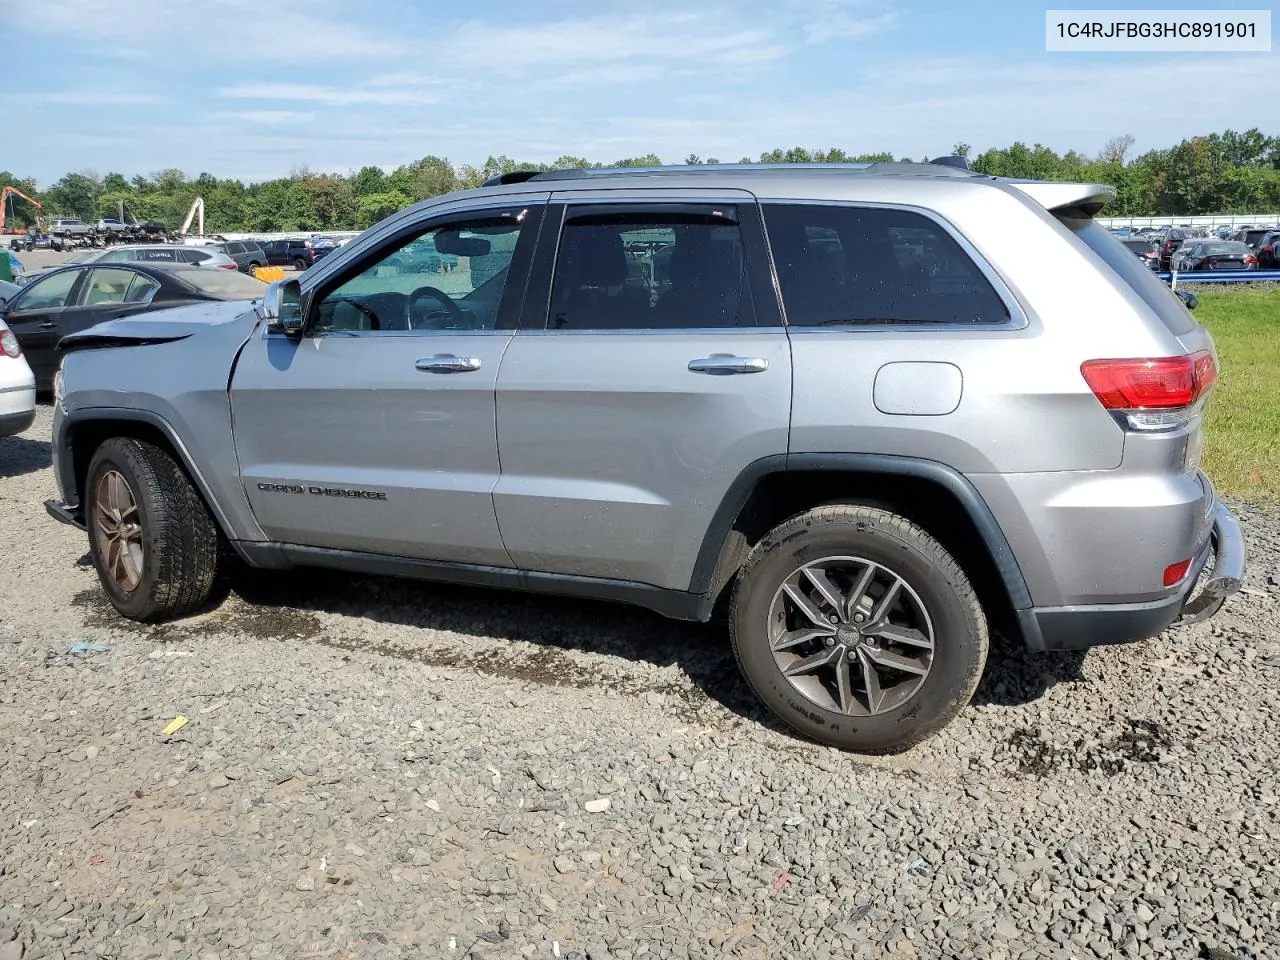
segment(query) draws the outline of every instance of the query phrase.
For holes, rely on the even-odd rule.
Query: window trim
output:
[[[344,339],[372,337],[384,338],[494,335],[510,335],[518,323],[520,302],[510,300],[515,286],[519,287],[522,301],[528,278],[528,262],[538,242],[547,204],[543,196],[535,195],[526,200],[522,197],[494,197],[486,202],[459,207],[433,208],[429,215],[403,224],[381,238],[358,256],[303,291],[301,304],[304,321],[301,337],[308,338],[340,337]],[[492,329],[466,330],[314,331],[319,304],[327,294],[361,273],[387,254],[435,228],[461,220],[490,218],[518,206],[528,211],[508,272],[508,276],[499,303],[496,324]],[[269,331],[264,326],[263,339],[281,338],[293,340],[298,336]]]
[[[530,269],[519,320],[519,333],[554,336],[752,335],[767,332],[781,333],[784,328],[776,283],[764,235],[763,222],[757,200],[743,192],[730,197],[690,192],[668,197],[621,197],[614,191],[601,191],[599,195],[581,194],[551,200]],[[576,216],[615,216],[620,214],[665,212],[710,215],[717,206],[733,207],[737,216],[726,219],[740,229],[749,292],[752,296],[755,324],[748,326],[730,326],[660,328],[646,327],[594,329],[553,329],[548,325],[555,273],[564,227]]]
[[[910,204],[888,202],[810,199],[792,199],[772,197],[759,201],[770,265],[781,311],[789,334],[840,334],[869,332],[873,333],[946,332],[976,332],[1022,330],[1029,326],[1028,315],[1006,280],[953,224],[935,210]],[[785,305],[782,297],[780,279],[767,230],[767,208],[772,205],[832,207],[899,211],[920,215],[943,230],[969,258],[991,285],[994,293],[1009,313],[1008,319],[996,322],[959,324],[942,322],[854,324],[825,326],[795,325],[786,322]]]

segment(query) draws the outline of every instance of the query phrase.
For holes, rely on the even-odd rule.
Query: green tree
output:
[[[64,176],[46,191],[44,199],[46,208],[44,212],[46,216],[74,216],[87,221],[95,218],[97,198],[101,192],[101,184],[94,176],[84,173],[72,173]]]

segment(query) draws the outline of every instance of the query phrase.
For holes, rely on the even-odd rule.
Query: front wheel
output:
[[[303,272],[307,269],[308,265],[306,260],[302,258],[296,258],[293,263],[294,269],[298,272]]]
[[[915,524],[886,510],[863,506],[841,505],[816,508],[784,522],[766,535],[753,550],[739,576],[732,596],[730,631],[740,669],[758,696],[783,722],[816,741],[851,750],[881,754],[905,749],[942,728],[968,704],[980,680],[989,645],[986,619],[966,574],[939,542]]]
[[[134,438],[116,437],[103,442],[91,460],[86,481],[85,512],[94,564],[105,593],[118,612],[131,619],[148,622],[178,617],[198,609],[210,600],[218,581],[223,539],[203,500],[184,471],[164,449]]]

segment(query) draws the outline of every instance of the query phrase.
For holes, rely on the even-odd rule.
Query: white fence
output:
[[[1097,221],[1108,227],[1131,227],[1135,228],[1189,225],[1196,228],[1206,228],[1213,229],[1219,226],[1242,227],[1268,227],[1280,223],[1280,212],[1262,214],[1248,214],[1185,216],[1129,217],[1098,217]]]

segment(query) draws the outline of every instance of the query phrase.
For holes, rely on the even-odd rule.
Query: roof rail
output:
[[[482,183],[481,187],[489,187],[502,185],[523,183],[534,178],[545,171],[531,170],[517,170],[499,174],[489,178]]]

